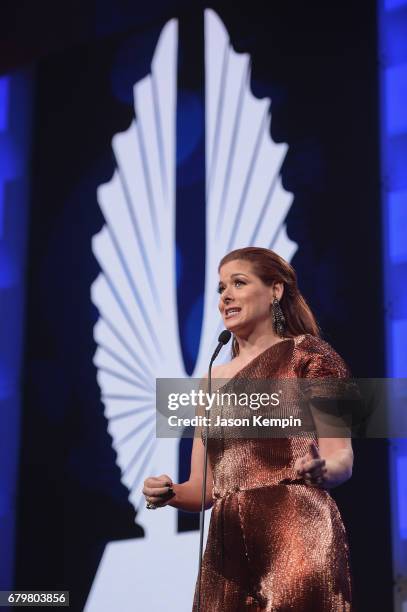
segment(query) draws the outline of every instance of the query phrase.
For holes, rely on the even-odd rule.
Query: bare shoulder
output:
[[[237,359],[233,359],[226,363],[215,366],[212,367],[212,378],[228,378],[233,375],[237,365],[236,360]],[[208,372],[206,372],[203,377],[204,379],[208,379]]]
[[[213,366],[212,369],[212,378],[220,378],[222,375],[222,365],[218,366]],[[201,388],[205,388],[205,390],[207,386],[208,372],[207,370],[201,377]]]

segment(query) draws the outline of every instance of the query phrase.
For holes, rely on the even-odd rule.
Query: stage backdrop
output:
[[[70,590],[73,609],[130,610],[139,605],[155,609],[190,610],[197,567],[198,516],[169,509],[146,513],[141,492],[144,477],[165,473],[180,482],[189,474],[190,441],[155,440],[154,378],[203,374],[221,326],[216,307],[217,262],[229,249],[250,244],[271,247],[293,263],[298,273],[300,287],[317,315],[326,339],[346,358],[355,376],[384,376],[381,274],[375,10],[370,4],[338,9],[335,18],[322,7],[277,10],[258,5],[215,3],[205,11],[197,5],[189,11],[167,6],[148,21],[130,11],[127,30],[47,56],[38,64],[32,213],[29,265],[23,438],[17,578],[19,588],[62,588]],[[356,594],[361,610],[391,609],[391,577],[388,492],[386,481],[375,476],[386,471],[387,449],[384,441],[355,442],[356,461],[353,479],[336,493],[349,534]],[[374,564],[369,554],[374,539]]]

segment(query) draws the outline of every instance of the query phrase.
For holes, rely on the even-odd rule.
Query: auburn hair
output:
[[[270,286],[275,282],[283,283],[284,289],[280,304],[286,323],[285,336],[293,337],[307,333],[320,338],[320,329],[310,308],[298,288],[296,272],[293,267],[275,252],[266,248],[254,247],[247,247],[234,250],[223,257],[218,266],[218,272],[225,263],[237,260],[248,261],[252,266],[253,272],[265,285]],[[232,358],[239,354],[239,346],[237,340],[233,336],[232,351]]]

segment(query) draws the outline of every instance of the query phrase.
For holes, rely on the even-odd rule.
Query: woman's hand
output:
[[[353,453],[350,439],[341,438],[337,439],[331,438],[319,438],[319,445],[325,458],[322,458],[319,450],[315,443],[311,443],[307,455],[296,460],[294,466],[299,477],[302,477],[308,486],[315,486],[326,489],[333,488],[340,485],[352,477],[353,457]]]
[[[145,496],[147,503],[157,507],[165,506],[168,501],[173,498],[175,494],[172,487],[173,487],[172,479],[164,473],[163,475],[156,477],[150,477],[145,480],[142,492]]]
[[[320,455],[317,446],[312,442],[309,447],[309,453],[303,457],[296,460],[294,467],[299,477],[303,477],[306,485],[324,488],[328,483],[326,461]]]

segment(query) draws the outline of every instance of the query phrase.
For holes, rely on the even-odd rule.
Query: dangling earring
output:
[[[275,296],[272,303],[272,306],[273,328],[278,336],[283,336],[285,329],[286,325],[286,321],[278,299]]]

